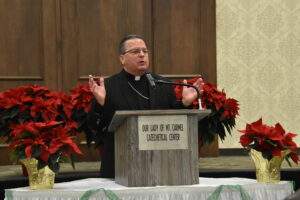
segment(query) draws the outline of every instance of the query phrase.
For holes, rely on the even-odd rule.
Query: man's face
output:
[[[124,47],[125,45],[125,49],[124,54],[120,55],[120,60],[122,65],[126,71],[134,75],[139,76],[143,75],[148,69],[149,67],[149,63],[148,50],[144,41],[140,39],[136,38],[137,39],[131,39],[126,41]]]

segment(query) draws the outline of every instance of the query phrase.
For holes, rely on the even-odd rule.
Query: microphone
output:
[[[199,110],[203,110],[201,103],[201,98],[200,93],[197,87],[193,85],[189,84],[181,83],[177,83],[169,81],[159,80],[160,79],[155,79],[150,75],[152,74],[149,74],[151,77],[152,78],[151,81],[153,81],[154,86],[156,82],[157,83],[162,84],[177,85],[182,86],[193,87],[195,89],[197,93],[197,97],[199,106]],[[150,79],[149,81],[150,83]]]
[[[152,88],[155,88],[156,84],[155,85],[155,80],[152,75],[148,72],[145,73],[147,79],[149,83]]]

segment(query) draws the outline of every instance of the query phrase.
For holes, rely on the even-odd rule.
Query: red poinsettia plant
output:
[[[77,154],[82,154],[75,142],[75,137],[77,132],[76,123],[72,120],[71,116],[73,108],[69,96],[64,93],[51,91],[46,87],[35,85],[28,85],[14,88],[8,90],[0,93],[0,136],[5,143],[7,143],[12,150],[13,154],[13,158],[19,159],[32,158],[36,158],[38,161],[38,167],[41,168],[48,165],[50,169],[56,172],[59,170],[59,162],[70,158],[73,165],[72,155]]]
[[[243,147],[249,150],[254,149],[262,153],[263,157],[270,160],[275,156],[279,156],[280,157],[284,156],[285,159],[288,163],[290,165],[289,159],[292,159],[297,164],[299,160],[297,153],[297,144],[292,139],[298,135],[290,132],[286,132],[283,128],[280,123],[276,123],[275,126],[270,126],[262,123],[262,118],[250,124],[247,124],[245,130],[239,130],[242,134],[240,138],[240,142]]]
[[[239,108],[238,101],[232,98],[227,98],[224,90],[221,91],[217,89],[216,85],[204,81],[203,85],[198,88],[201,93],[201,104],[202,108],[211,110],[211,112],[208,116],[201,120],[198,124],[199,139],[202,143],[209,144],[214,140],[216,135],[218,135],[222,141],[226,136],[226,130],[230,135],[232,129],[235,125],[235,119],[238,114]],[[177,101],[182,99],[182,86],[175,86],[174,88]],[[199,107],[197,99],[192,103],[192,107],[196,109]],[[193,84],[199,77],[194,78],[186,81],[189,84]],[[184,81],[178,81],[182,83]]]
[[[96,140],[95,134],[90,128],[89,130],[87,119],[88,112],[90,111],[91,107],[91,103],[93,96],[92,92],[90,91],[89,86],[88,84],[78,84],[75,88],[71,89],[70,94],[72,105],[73,106],[72,113],[72,118],[77,124],[77,130],[84,133],[86,137],[87,145],[90,146],[91,142]]]

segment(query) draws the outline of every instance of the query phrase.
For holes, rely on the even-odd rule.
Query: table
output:
[[[241,199],[241,193],[244,193],[244,199],[247,199],[247,195],[256,200],[281,200],[293,193],[293,185],[288,181],[282,181],[276,184],[267,184],[257,183],[255,179],[239,178],[204,178],[200,177],[199,180],[200,183],[195,185],[181,186],[167,186],[145,187],[127,187],[117,184],[112,179],[92,178],[60,183],[55,183],[54,188],[47,190],[31,190],[27,187],[11,189],[6,189],[5,192],[6,200],[63,200],[79,200],[85,192],[97,189],[88,199],[92,200],[99,199],[108,199],[105,193],[111,191],[121,199],[124,200],[161,200],[165,199],[172,200],[190,200],[209,199],[214,199],[220,194],[219,199],[231,199],[229,200]]]

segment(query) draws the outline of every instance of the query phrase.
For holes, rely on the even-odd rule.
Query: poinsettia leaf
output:
[[[51,154],[56,153],[60,147],[64,146],[63,145],[60,141],[56,140],[55,140],[51,142],[51,145],[48,150]]]
[[[32,152],[31,156],[35,158],[37,158],[41,155],[41,151],[40,146],[34,145],[32,148]]]
[[[19,159],[25,159],[26,158],[25,151],[25,147],[23,146],[19,147],[18,146],[15,150]]]
[[[236,119],[232,118],[227,120],[229,125],[230,125],[231,129],[234,127],[235,127],[236,123],[235,125],[235,120]]]
[[[216,134],[216,129],[212,119],[211,117],[206,117],[199,121],[198,124],[198,130],[199,138],[201,138],[202,143],[205,144],[209,144],[213,142],[217,133]]]
[[[78,144],[76,144],[71,140],[68,144],[72,151],[73,151],[78,154],[81,154],[82,156],[82,153],[78,146],[76,145]]]
[[[270,160],[273,158],[272,153],[273,152],[268,151],[264,151],[263,150],[262,155],[265,159]]]
[[[290,167],[292,167],[291,163],[288,156],[284,157],[284,158],[286,162],[287,162]]]
[[[218,133],[219,136],[222,141],[225,139],[226,135],[225,129],[223,125],[221,123],[217,124],[216,125],[216,130],[217,128],[216,133]]]
[[[30,111],[29,110],[25,110],[25,111],[20,112],[18,116],[19,117],[18,121],[22,123],[27,122],[25,121],[30,121],[32,118],[30,114]]]
[[[207,145],[213,142],[215,138],[213,133],[211,132],[207,132],[207,134],[205,134],[200,137],[203,142],[203,144],[206,144]]]
[[[30,132],[27,131],[23,132],[20,138],[30,138],[34,135]]]
[[[31,146],[27,146],[25,149],[25,153],[27,158],[30,158],[32,155],[32,146],[30,145]]]
[[[298,164],[299,158],[298,154],[296,153],[292,153],[294,152],[291,153],[287,156],[290,156],[293,161],[297,164]]]
[[[75,158],[76,158],[74,154],[71,154],[70,157],[70,161],[73,169],[75,169],[75,163],[74,165]]]
[[[94,140],[95,142],[96,136],[93,131],[86,126],[85,127],[84,125],[83,130],[85,134],[88,147],[90,147],[91,144]]]
[[[10,138],[9,139],[10,133],[10,129],[8,127],[4,127],[6,126],[1,124],[0,127],[0,137],[4,137],[7,136],[8,137],[6,142],[9,142]]]
[[[40,159],[46,162],[48,161],[50,155],[49,151],[45,150],[45,148],[41,148],[41,153],[39,157]]]
[[[281,149],[277,148],[273,149],[272,150],[272,154],[273,156],[277,156],[281,157],[282,156],[282,152]]]
[[[60,166],[58,162],[49,162],[48,165],[51,170],[55,173],[59,173],[58,172],[60,168]]]
[[[253,138],[245,136],[246,135],[242,135],[240,138],[240,142],[243,147],[247,147],[248,146],[253,142]]]
[[[222,124],[225,126],[225,127],[228,133],[231,135],[231,128],[229,124],[225,123]]]
[[[47,163],[45,161],[38,159],[37,169],[39,170],[47,166]]]
[[[16,106],[12,108],[4,111],[2,119],[4,120],[8,119],[12,119],[17,116],[19,112],[19,108]]]
[[[49,159],[51,159],[51,162],[54,162],[52,163],[56,162],[60,162],[62,157],[62,152],[60,152],[64,150],[62,149],[60,150],[54,154],[53,153]]]
[[[61,154],[62,153],[58,152],[54,154],[52,154],[50,155],[48,161],[48,165],[50,169],[56,173],[59,171],[60,167],[59,163],[61,155]]]
[[[275,131],[279,134],[283,136],[285,134],[285,130],[283,128],[280,123],[277,123],[275,126]]]
[[[269,144],[274,147],[278,146],[277,145],[277,143],[276,142],[269,139],[265,139],[265,142]]]

